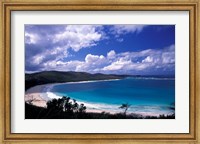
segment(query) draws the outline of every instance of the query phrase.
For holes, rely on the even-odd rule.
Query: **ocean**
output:
[[[123,110],[118,108],[124,103],[127,103],[131,105],[127,112],[130,113],[135,113],[145,115],[153,115],[157,116],[161,114],[171,114],[175,112],[171,107],[175,107],[175,78],[164,78],[142,77],[131,77],[127,78],[118,80],[93,81],[85,82],[79,82],[59,84],[52,85],[47,91],[49,95],[64,96],[70,97],[72,99],[76,99],[80,103],[84,103],[88,109],[99,110],[107,112],[122,112]]]

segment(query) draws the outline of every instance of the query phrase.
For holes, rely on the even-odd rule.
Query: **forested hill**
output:
[[[110,75],[98,73],[96,74],[92,74],[84,72],[71,72],[73,71],[68,72],[52,71],[42,71],[44,72],[40,72],[29,74],[25,74],[25,90],[26,90],[31,87],[38,85],[52,83],[56,83],[73,82],[82,81],[99,80],[116,79],[121,79],[127,77],[127,75],[120,75],[108,74]]]

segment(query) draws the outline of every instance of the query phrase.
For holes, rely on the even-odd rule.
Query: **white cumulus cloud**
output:
[[[79,61],[77,60],[65,62],[63,61],[55,61],[47,62],[45,67],[47,68],[45,69],[51,69],[67,71],[81,71],[93,73],[109,73],[130,74],[137,74],[141,72],[139,71],[154,70],[159,69],[159,71],[169,70],[173,70],[175,67],[175,60],[174,45],[161,49],[151,49],[135,52],[126,52],[118,53],[118,54],[113,50],[112,50],[106,54],[108,56],[87,54],[84,61]]]
[[[25,32],[25,43],[30,44],[36,44],[38,41],[39,40],[39,36],[36,34]]]
[[[108,59],[112,59],[115,58],[116,53],[114,52],[116,51],[112,50],[111,51],[107,53],[107,57]]]
[[[26,58],[26,70],[30,71],[34,71],[36,69],[45,69],[46,67],[47,66],[54,67],[56,66],[56,62],[64,59],[69,56],[69,49],[70,49],[75,52],[77,52],[82,49],[85,48],[89,48],[96,45],[102,38],[103,40],[103,35],[105,35],[101,29],[103,27],[100,25],[58,25],[54,26],[54,25],[50,26],[36,25],[26,25],[25,30],[25,36]]]
[[[117,37],[124,34],[131,33],[135,33],[133,32],[139,33],[144,29],[145,25],[132,25],[126,24],[128,25],[114,25],[111,29],[112,33],[116,35]]]
[[[59,33],[55,35],[53,39],[53,43],[61,44],[62,46],[66,48],[70,48],[77,52],[78,51],[83,48],[90,47],[96,45],[96,41],[97,42],[102,38],[102,34],[101,33],[97,31],[97,28],[101,26],[93,25],[67,25],[65,31]]]

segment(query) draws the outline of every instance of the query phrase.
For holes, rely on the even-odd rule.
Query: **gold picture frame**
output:
[[[200,128],[200,119],[199,102],[200,94],[198,89],[199,87],[199,76],[200,48],[199,39],[200,29],[198,26],[200,23],[199,15],[200,9],[200,0],[96,0],[92,1],[88,0],[40,0],[40,2],[32,0],[3,0],[0,2],[1,10],[1,21],[0,34],[1,39],[0,52],[0,67],[1,71],[0,76],[1,83],[0,84],[0,105],[1,109],[0,122],[0,143],[10,144],[21,143],[19,144],[40,143],[44,144],[51,143],[59,144],[66,143],[109,143],[124,144],[128,143],[141,144],[147,143],[158,144],[162,143],[181,144],[196,144],[200,143],[200,135],[198,131]],[[176,133],[172,134],[101,134],[15,134],[11,133],[11,86],[11,63],[10,59],[11,47],[11,11],[25,11],[23,10],[38,11],[45,10],[49,11],[60,10],[73,10],[71,11],[80,10],[118,10],[123,11],[127,10],[152,11],[189,11],[190,35],[190,99],[190,132],[187,134],[180,134]]]

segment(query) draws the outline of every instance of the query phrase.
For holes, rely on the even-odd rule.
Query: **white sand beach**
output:
[[[51,92],[49,92],[52,87],[56,85],[60,85],[68,83],[70,84],[83,83],[88,83],[100,81],[111,81],[120,80],[118,79],[109,79],[107,80],[95,80],[87,81],[71,82],[61,83],[49,84],[39,85],[29,88],[25,93],[25,102],[30,103],[36,106],[42,107],[46,107],[47,105],[46,106],[47,101],[52,99],[54,98],[58,99],[56,98],[60,98],[62,97],[57,96]],[[90,111],[96,112],[100,112],[102,111],[96,110],[91,110]]]
[[[34,87],[33,87],[29,89],[25,92],[25,102],[30,103],[31,103],[36,106],[42,107],[46,107],[47,100],[42,97],[41,96],[42,93],[44,88],[47,86],[45,85],[39,85]]]
[[[30,103],[33,105],[40,107],[47,107],[47,101],[48,101],[55,98],[56,99],[60,98],[62,97],[58,96],[51,92],[49,92],[52,87],[61,83],[56,83],[54,84],[49,84],[39,85],[29,88],[25,93],[25,102]]]
[[[52,87],[56,85],[65,84],[67,83],[54,83],[56,84],[51,84],[41,85],[35,86],[29,89],[25,92],[25,102],[30,103],[33,105],[40,107],[47,107],[47,101],[51,100],[51,99],[55,98],[57,99],[62,97],[57,95],[51,92]],[[121,109],[119,109],[119,105],[107,105],[103,104],[91,103],[79,101],[77,99],[77,103],[80,104],[82,103],[87,107],[86,112],[94,113],[98,113],[105,112],[113,114],[117,113],[121,113],[124,111]],[[158,116],[161,114],[168,114],[168,112],[161,111],[157,112],[151,111],[134,111],[137,109],[133,108],[132,110],[127,111],[127,114],[136,114],[144,116]],[[84,81],[80,82],[68,82],[71,83],[84,83],[89,82],[87,81]],[[95,81],[88,81],[90,82],[94,82]]]
[[[25,102],[30,103],[33,105],[40,107],[47,107],[47,104],[46,104],[48,100],[50,100],[54,98],[62,98],[58,96],[57,96],[51,92],[48,91],[55,85],[57,85],[61,83],[57,83],[55,84],[51,84],[41,85],[35,86],[29,89],[25,92]],[[105,111],[105,110],[102,110],[97,108],[93,108],[94,105],[87,103],[77,101],[79,104],[84,103],[87,107],[86,112],[96,113],[100,113],[104,111]],[[110,110],[106,110],[106,113],[107,112],[112,113],[112,114],[117,113],[117,112],[113,110],[113,112],[110,108]],[[88,81],[84,81],[82,82],[69,82],[72,83],[85,83]],[[92,82],[94,81],[89,81]]]

